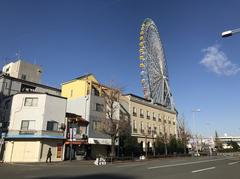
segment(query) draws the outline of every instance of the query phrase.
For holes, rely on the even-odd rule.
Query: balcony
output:
[[[137,114],[136,112],[135,112],[133,112],[133,116],[135,116],[136,118]]]
[[[140,114],[140,118],[144,118],[144,115],[142,114]]]
[[[150,119],[150,116],[147,116],[147,119]]]
[[[137,133],[137,128],[134,128],[133,131],[135,133]]]
[[[36,133],[38,131],[34,130],[20,130],[19,133],[21,135],[32,135]]]
[[[145,133],[144,129],[141,129],[141,134],[144,134]]]

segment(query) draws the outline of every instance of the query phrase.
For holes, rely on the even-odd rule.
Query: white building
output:
[[[42,162],[46,161],[47,152],[50,147],[52,151],[52,161],[60,161],[64,159],[64,140],[66,137],[64,133],[65,125],[66,103],[66,98],[61,97],[48,94],[38,93],[19,93],[12,96],[11,103],[10,118],[8,132],[5,138],[5,144],[6,144],[4,156],[4,162]]]
[[[232,146],[228,144],[232,141],[233,142],[237,142],[237,143],[240,147],[240,136],[227,136],[227,135],[223,137],[218,137],[218,139],[222,144],[223,149],[231,149],[232,147]]]

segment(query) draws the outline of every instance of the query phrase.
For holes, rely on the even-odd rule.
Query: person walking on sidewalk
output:
[[[51,149],[50,147],[48,150],[46,162],[47,164],[49,158],[49,160],[50,164],[51,162],[51,158],[52,154]]]

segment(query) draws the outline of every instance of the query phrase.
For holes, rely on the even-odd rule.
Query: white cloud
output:
[[[228,58],[224,52],[220,50],[220,46],[218,45],[214,45],[204,49],[203,48],[204,55],[203,59],[200,62],[200,64],[204,65],[206,68],[215,73],[220,75],[224,75],[228,76],[238,74],[236,73],[240,72],[240,67],[239,69],[238,65],[232,63]]]

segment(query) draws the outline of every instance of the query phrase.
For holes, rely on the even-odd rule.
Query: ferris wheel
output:
[[[174,108],[172,94],[170,90],[169,83],[167,67],[166,60],[164,54],[163,46],[161,42],[159,33],[155,24],[151,19],[147,18],[144,21],[141,27],[140,36],[140,42],[139,44],[140,48],[139,50],[140,54],[141,82],[143,87],[144,97],[149,100],[153,102],[164,106],[168,108],[173,109]]]

